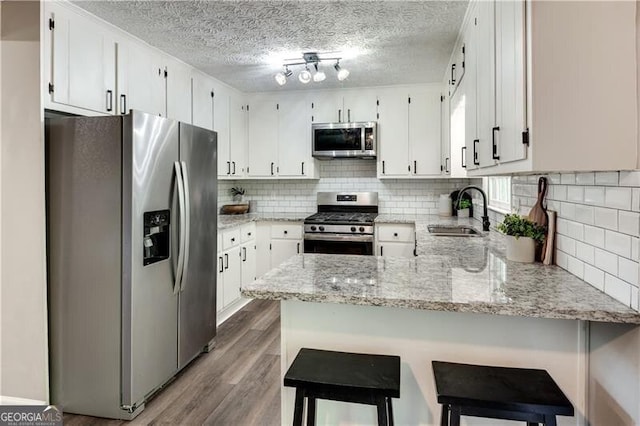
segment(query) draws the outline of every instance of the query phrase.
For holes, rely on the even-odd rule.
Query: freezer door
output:
[[[199,354],[208,343],[216,336],[216,287],[217,205],[217,161],[216,154],[217,136],[214,132],[180,122],[180,158],[186,191],[186,200],[188,215],[187,251],[181,289],[179,296],[179,321],[178,348],[179,368],[183,367]]]
[[[175,200],[177,196],[175,165],[179,157],[179,122],[152,115],[134,111],[123,119],[123,206],[122,214],[123,226],[123,304],[122,333],[123,343],[122,376],[123,380],[122,399],[123,406],[132,406],[140,402],[148,394],[163,384],[177,372],[177,329],[178,297],[174,293],[178,236],[176,229],[180,223]],[[144,252],[154,248],[149,238],[145,238],[145,212],[156,212],[170,210],[169,221],[169,257],[145,265]],[[161,225],[156,229],[147,228],[146,233],[160,232]]]

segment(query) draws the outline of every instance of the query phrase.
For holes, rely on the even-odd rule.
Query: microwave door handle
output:
[[[366,146],[366,127],[362,127],[361,130],[361,151],[364,153]]]

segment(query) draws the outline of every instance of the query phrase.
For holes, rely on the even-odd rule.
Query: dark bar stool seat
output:
[[[438,399],[438,403],[442,404],[441,426],[460,426],[460,415],[499,419],[523,421],[529,426],[541,423],[548,426],[556,426],[556,415],[574,416],[573,406],[546,370],[483,366],[433,361],[432,366],[434,374]]]
[[[315,424],[316,399],[321,399],[373,405],[377,406],[378,425],[393,425],[392,398],[400,398],[400,357],[394,356],[350,353],[302,348],[297,355],[284,377],[284,385],[296,388],[294,416],[293,424],[301,426],[305,399],[307,400],[307,425],[311,426]]]

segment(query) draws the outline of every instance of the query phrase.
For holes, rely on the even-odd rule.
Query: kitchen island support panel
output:
[[[558,418],[558,425],[585,425],[588,322],[584,321],[500,316],[468,313],[437,312],[386,307],[362,306],[282,300],[281,305],[282,376],[286,372],[299,350],[303,347],[342,351],[399,355],[402,359],[401,372],[401,398],[394,402],[394,415],[396,424],[439,425],[440,412],[431,366],[432,360],[514,367],[546,369],[575,406],[575,417]],[[376,411],[367,406],[320,400],[317,405],[317,424],[376,424]],[[294,389],[282,387],[282,425],[290,425],[293,419]],[[471,426],[477,425],[510,426],[510,422],[467,417],[464,424]]]

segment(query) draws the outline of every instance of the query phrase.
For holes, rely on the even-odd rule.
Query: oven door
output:
[[[373,255],[373,235],[329,234],[305,234],[304,241],[304,253],[337,254],[368,255]]]

